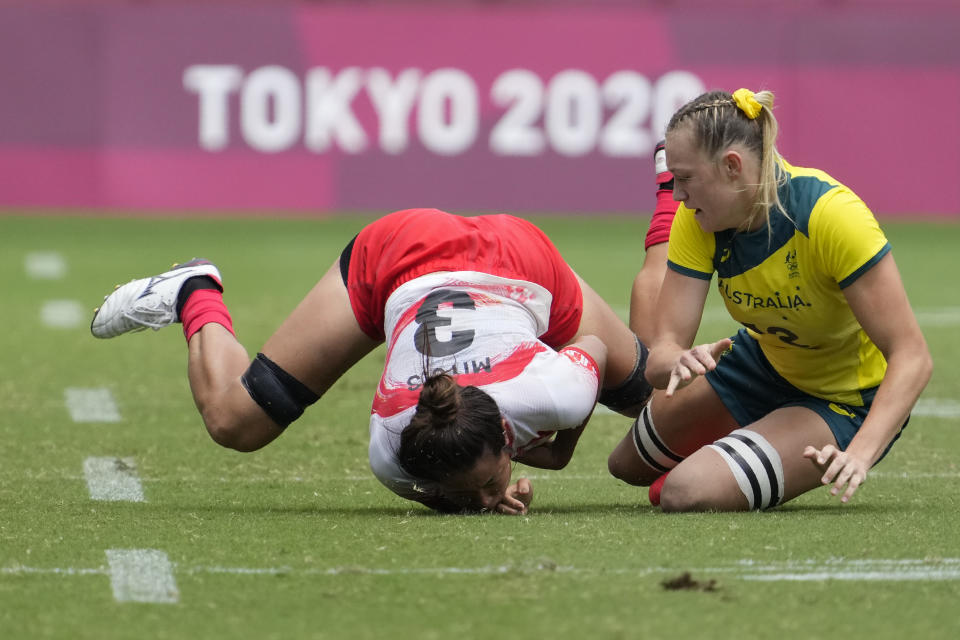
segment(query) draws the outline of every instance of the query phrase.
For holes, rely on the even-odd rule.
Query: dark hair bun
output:
[[[427,378],[421,390],[418,406],[418,411],[425,411],[432,416],[431,422],[436,427],[446,427],[454,422],[458,414],[460,406],[460,398],[459,387],[453,377],[446,373],[438,373]]]

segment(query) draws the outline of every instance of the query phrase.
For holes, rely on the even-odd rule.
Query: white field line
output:
[[[763,564],[750,561],[740,561],[732,565],[694,568],[686,567],[592,568],[545,564],[510,566],[392,568],[392,569],[350,566],[319,569],[293,570],[289,567],[261,568],[237,567],[194,567],[189,573],[209,573],[243,575],[320,575],[331,576],[357,574],[362,575],[482,575],[547,572],[585,574],[649,575],[688,572],[697,575],[723,574],[744,580],[761,581],[831,580],[878,581],[927,581],[960,580],[960,559],[950,558],[937,560],[859,560],[851,561],[837,560]]]
[[[954,400],[942,399],[930,399],[920,398],[916,404],[911,415],[918,416],[944,418],[960,418],[960,403]]]
[[[348,482],[375,481],[373,474],[366,476],[327,476],[309,477],[293,476],[285,478],[281,478],[266,476],[252,476],[244,478],[231,478],[221,477],[216,480],[222,483],[253,483],[282,481],[287,482]],[[515,476],[540,481],[615,481],[611,475],[602,473],[594,474],[582,474],[560,473],[549,474],[539,473],[525,473],[521,471],[515,471]],[[917,479],[960,479],[960,472],[919,472],[905,471],[901,472],[885,471],[870,471],[869,478],[892,478],[908,480]],[[178,476],[175,481],[182,482],[186,479]],[[158,478],[150,481],[163,482],[164,478]]]
[[[115,600],[119,602],[175,603],[180,599],[174,578],[172,566],[165,552],[149,549],[113,549],[105,551],[110,569],[110,580]]]
[[[0,568],[0,575],[54,575],[77,576],[100,575],[109,575],[109,571],[106,567],[90,568],[70,568],[72,567],[60,568],[56,567],[50,568],[31,567],[20,565],[12,565],[14,566]]]
[[[922,398],[917,402],[911,415],[916,416],[942,418],[960,418],[960,402],[948,399]],[[610,415],[622,417],[625,423],[631,419],[622,416],[603,405],[597,404],[594,410],[594,414],[601,415]]]
[[[918,308],[913,310],[920,326],[925,328],[944,327],[952,327],[960,325],[960,305],[951,307],[929,308]],[[729,322],[735,324],[726,309],[719,307],[711,307],[704,310],[702,318],[702,324],[714,324],[724,322]],[[629,314],[629,308],[622,305],[613,305],[614,312],[623,320],[627,321]]]
[[[367,482],[375,486],[380,486],[373,475],[361,475],[331,476],[322,475],[305,477],[301,476],[248,475],[236,477],[222,477],[215,478],[193,475],[177,475],[173,477],[146,477],[139,480],[157,484],[168,482],[214,482],[237,485],[267,483],[326,483],[343,482],[356,483]],[[551,481],[555,482],[584,481],[617,482],[611,475],[603,473],[585,474],[561,473],[526,473],[522,471],[515,471],[516,476],[544,482]],[[876,479],[884,478],[908,480],[917,480],[936,479],[951,480],[960,479],[960,471],[954,472],[946,471],[940,472],[892,471],[875,470],[870,472],[869,478]],[[48,472],[36,473],[27,472],[18,474],[19,478],[48,480],[52,478],[72,481],[86,480],[86,477],[73,474],[52,474]]]
[[[520,565],[417,567],[388,568],[353,566],[299,569],[287,566],[273,567],[178,566],[170,565],[165,553],[153,550],[111,550],[107,552],[110,568],[40,568],[17,565],[0,569],[0,575],[58,575],[69,576],[110,575],[116,600],[121,601],[158,602],[177,602],[178,596],[173,574],[223,574],[245,576],[348,576],[353,575],[376,576],[421,575],[495,575],[511,573],[556,573],[639,576],[690,573],[697,579],[717,574],[748,581],[960,581],[960,558],[914,559],[833,559],[766,563],[747,559],[720,565],[700,567],[586,567],[564,566],[547,563]]]
[[[102,457],[89,457],[84,460],[84,473],[91,499],[103,501],[121,501],[144,502],[144,497],[140,480],[136,472],[135,464],[132,458]]]
[[[65,393],[65,403],[73,421],[78,423],[83,422],[119,422],[121,418],[118,409],[110,391],[105,388],[66,388]]]
[[[43,304],[40,314],[42,324],[50,328],[65,329],[74,328],[80,326],[84,323],[86,316],[85,308],[79,301],[73,300],[49,300]]]
[[[924,327],[951,327],[960,324],[960,307],[942,307],[944,308],[926,309],[916,309],[915,314],[920,325]]]
[[[960,472],[916,472],[876,471],[870,471],[868,478],[889,478],[910,480],[919,479],[956,479],[960,478]]]
[[[767,565],[760,567],[760,572],[743,574],[742,579],[756,581],[814,581],[833,580],[856,581],[939,581],[960,579],[960,558],[948,558],[937,560],[914,559],[900,560],[863,559],[857,560],[844,560],[836,559],[823,562],[810,561]]]
[[[828,580],[851,581],[951,581],[960,579],[960,570],[956,569],[938,570],[892,571],[834,572],[826,571],[803,573],[781,573],[750,575],[741,576],[743,580],[776,582],[791,581],[824,581]]]
[[[46,252],[33,252],[26,254],[24,262],[24,267],[27,275],[33,279],[60,279],[65,276],[67,269],[66,262],[62,255],[56,252],[50,251]]]

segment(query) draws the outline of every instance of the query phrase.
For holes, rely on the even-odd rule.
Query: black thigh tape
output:
[[[357,238],[356,235],[347,245],[342,252],[339,261],[339,266],[342,280],[345,286],[349,287],[348,275],[349,273],[349,267],[352,255],[353,248]]]
[[[251,397],[267,414],[275,422],[283,429],[302,415],[306,407],[316,402],[320,397],[272,361],[262,353],[258,353],[248,369],[241,377],[241,382]]]
[[[636,359],[634,368],[630,376],[626,380],[616,387],[611,389],[604,389],[599,396],[598,401],[612,410],[618,411],[645,404],[652,393],[653,388],[644,376],[649,349],[636,337]]]

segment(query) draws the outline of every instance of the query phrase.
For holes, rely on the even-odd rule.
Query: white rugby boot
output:
[[[221,278],[217,267],[207,260],[196,258],[183,264],[176,265],[169,271],[152,277],[132,280],[123,286],[119,285],[112,293],[105,297],[102,305],[95,310],[91,325],[91,333],[98,338],[111,338],[128,332],[141,331],[147,328],[158,330],[179,320],[176,310],[179,292],[187,279],[198,276],[210,276],[222,288]]]

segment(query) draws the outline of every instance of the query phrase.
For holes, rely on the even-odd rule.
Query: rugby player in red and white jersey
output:
[[[607,360],[607,348],[594,336],[584,336],[557,352],[537,338],[547,330],[552,294],[539,284],[464,271],[427,274],[404,284],[391,295],[386,304],[387,350],[385,369],[374,400],[370,426],[370,464],[379,481],[401,496],[424,502],[478,503],[483,508],[496,508],[504,494],[522,497],[530,492],[528,482],[509,488],[511,458],[537,467],[562,468],[568,460],[597,399],[602,370]],[[488,458],[490,469],[479,490],[439,488],[454,470],[442,469],[436,454],[423,465],[400,459],[403,436],[421,401],[421,389],[430,377],[447,374],[461,387],[474,386],[490,396],[498,408],[489,428],[493,435]],[[424,455],[423,437],[412,455]],[[513,503],[511,508],[523,510],[525,505]],[[441,419],[439,429],[450,428]]]
[[[199,259],[157,276],[131,281],[108,296],[92,320],[91,331],[100,338],[181,322],[188,345],[188,371],[193,397],[211,437],[221,445],[243,451],[255,450],[274,440],[354,364],[386,341],[387,362],[372,406],[370,456],[375,475],[394,492],[437,509],[526,513],[533,492],[528,479],[510,483],[513,460],[548,469],[566,465],[597,400],[623,415],[637,417],[652,390],[644,375],[647,349],[610,308],[567,264],[545,234],[530,222],[508,215],[463,217],[432,209],[413,209],[393,213],[365,227],[251,361],[234,334],[217,267]]]

